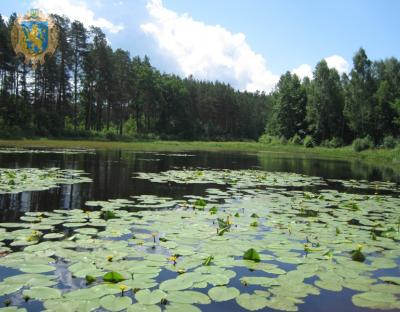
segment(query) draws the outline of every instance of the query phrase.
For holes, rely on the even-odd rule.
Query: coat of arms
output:
[[[29,65],[30,61],[34,70],[36,68],[38,63],[44,64],[46,54],[53,54],[56,48],[58,41],[58,29],[51,17],[46,16],[40,11],[36,9],[33,9],[23,16],[19,16],[15,21],[11,34],[11,41],[16,54],[21,53],[25,56],[25,63]]]

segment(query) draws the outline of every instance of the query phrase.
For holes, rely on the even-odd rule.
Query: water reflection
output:
[[[160,153],[138,152],[122,150],[113,150],[109,151],[100,151],[94,154],[0,154],[0,167],[16,168],[29,167],[35,167],[39,168],[54,167],[85,170],[93,180],[93,183],[87,183],[71,185],[64,185],[51,190],[36,192],[27,192],[9,195],[0,195],[0,221],[16,221],[21,214],[27,211],[50,211],[54,209],[69,209],[82,208],[87,200],[105,200],[119,198],[128,198],[133,195],[148,194],[170,197],[181,197],[188,194],[197,195],[203,195],[205,190],[208,186],[196,184],[191,185],[155,184],[146,180],[134,179],[134,172],[158,172],[176,168],[184,168],[199,167],[213,169],[259,169],[269,171],[277,171],[292,172],[334,179],[360,179],[371,180],[400,181],[400,174],[390,169],[381,168],[356,161],[310,159],[301,155],[290,156],[274,153],[260,153],[254,154],[238,153],[204,152],[190,153],[194,156],[182,157],[169,153]]]

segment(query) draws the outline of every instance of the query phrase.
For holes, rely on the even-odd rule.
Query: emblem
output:
[[[32,63],[32,69],[36,69],[38,63],[42,64],[44,63],[46,54],[52,55],[55,51],[58,41],[58,29],[52,18],[43,14],[42,12],[37,9],[32,9],[23,16],[19,15],[15,21],[14,25],[11,32],[11,39],[14,50],[16,54],[20,53],[24,55],[26,64]]]

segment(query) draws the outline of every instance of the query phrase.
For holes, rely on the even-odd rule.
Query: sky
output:
[[[240,90],[269,92],[273,89],[282,74],[289,70],[302,78],[306,76],[311,77],[316,63],[325,58],[329,67],[335,68],[341,73],[348,73],[352,66],[352,56],[362,46],[372,60],[394,57],[400,58],[400,42],[399,38],[400,22],[398,15],[400,11],[400,1],[394,0],[214,0],[22,0],[0,0],[0,14],[7,17],[14,12],[24,13],[31,8],[38,8],[47,13],[54,13],[67,16],[72,20],[80,20],[86,26],[94,25],[102,28],[113,48],[121,48],[129,51],[132,55],[149,56],[152,64],[162,72],[173,73],[185,77],[192,75],[197,79],[216,80],[228,83]]]

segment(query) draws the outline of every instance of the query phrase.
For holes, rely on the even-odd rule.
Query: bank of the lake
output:
[[[29,148],[68,148],[106,149],[121,149],[143,151],[218,151],[257,152],[280,153],[282,157],[294,155],[304,157],[330,159],[337,159],[360,160],[381,165],[400,168],[400,148],[392,149],[371,149],[360,152],[356,152],[349,146],[338,148],[330,148],[320,147],[308,148],[296,145],[272,145],[255,142],[229,141],[225,142],[209,141],[138,141],[132,142],[110,141],[82,140],[76,140],[25,139],[21,140],[0,140],[0,147]]]

